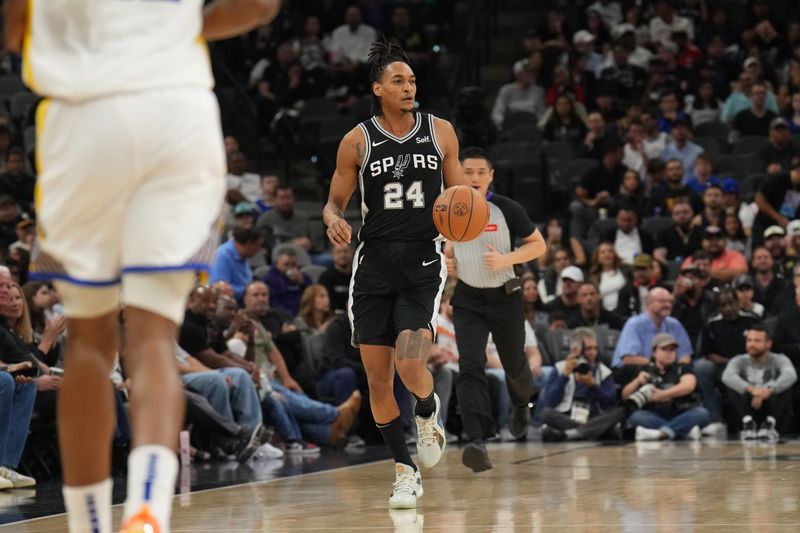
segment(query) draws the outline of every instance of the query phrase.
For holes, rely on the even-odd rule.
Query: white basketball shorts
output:
[[[226,168],[218,105],[212,92],[198,89],[173,88],[161,90],[114,95],[79,103],[45,99],[37,111],[37,162],[39,174],[36,196],[39,236],[31,271],[34,278],[60,280],[87,287],[116,285],[126,273],[172,272],[183,270],[206,270],[218,242],[219,214],[224,200]]]

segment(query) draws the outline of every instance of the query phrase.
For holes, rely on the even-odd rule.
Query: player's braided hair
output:
[[[400,46],[389,41],[384,37],[378,41],[374,42],[371,46],[368,58],[370,69],[369,79],[371,88],[373,83],[378,82],[384,71],[389,64],[398,61],[408,64],[410,67],[410,60],[407,54]],[[382,109],[380,98],[371,91],[371,113],[374,115],[382,115]]]

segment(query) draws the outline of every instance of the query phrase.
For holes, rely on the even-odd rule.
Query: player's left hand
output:
[[[489,251],[484,254],[483,258],[485,267],[490,270],[499,270],[504,268],[507,266],[506,261],[504,255],[496,251],[494,247],[487,243],[486,245]]]

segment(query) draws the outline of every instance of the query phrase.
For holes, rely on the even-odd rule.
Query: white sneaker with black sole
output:
[[[757,439],[769,442],[778,442],[780,436],[776,429],[776,421],[774,417],[768,416],[761,425],[757,433]]]
[[[417,428],[417,452],[420,465],[426,468],[432,468],[439,462],[446,447],[446,440],[444,428],[439,424],[440,406],[440,400],[434,392],[435,409],[432,415],[426,419],[419,416],[415,416]]]
[[[740,436],[741,440],[749,441],[757,439],[757,426],[755,420],[749,415],[742,418],[742,430]]]
[[[411,466],[396,462],[395,467],[396,479],[393,487],[393,491],[389,499],[389,505],[390,509],[415,509],[417,504],[417,499],[423,495],[423,491],[420,472]]]

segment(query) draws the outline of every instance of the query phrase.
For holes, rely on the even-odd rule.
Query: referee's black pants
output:
[[[485,372],[487,360],[486,351],[488,336],[491,332],[505,373],[512,406],[521,407],[527,404],[535,394],[536,388],[524,350],[524,307],[521,291],[506,295],[504,287],[483,289],[471,287],[459,280],[451,302],[453,309],[453,319],[459,356],[459,375],[457,381],[457,396],[464,430],[469,440],[484,439],[494,436],[497,429],[491,413],[487,376]]]

